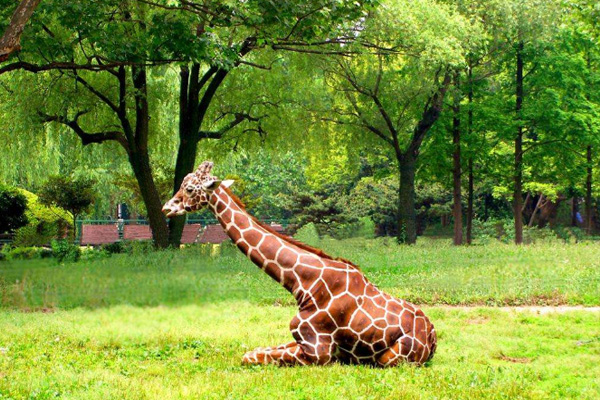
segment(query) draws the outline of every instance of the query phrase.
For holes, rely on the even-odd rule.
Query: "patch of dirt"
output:
[[[20,308],[19,311],[25,313],[39,313],[37,312],[44,313],[52,313],[56,312],[56,309],[51,307],[30,308],[27,307],[23,308]]]
[[[484,324],[488,322],[488,318],[481,317],[477,317],[477,318],[467,320],[466,323],[470,325],[477,325]]]
[[[431,307],[442,308],[446,309],[467,310],[482,308],[496,309],[509,312],[531,312],[542,315],[553,313],[565,313],[575,311],[582,311],[600,313],[600,306],[591,307],[579,306],[569,306],[565,305],[557,306],[505,306],[498,307],[488,306],[457,306],[445,305],[443,306],[426,306],[423,308]]]
[[[519,358],[517,357],[513,357],[507,356],[501,353],[497,358],[496,356],[497,359],[513,363],[517,363],[524,364],[529,363],[533,360],[532,359],[524,357]]]

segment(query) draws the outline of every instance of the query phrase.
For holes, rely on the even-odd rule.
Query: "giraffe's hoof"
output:
[[[254,351],[249,351],[244,354],[242,358],[242,365],[252,365],[257,363],[256,355]]]

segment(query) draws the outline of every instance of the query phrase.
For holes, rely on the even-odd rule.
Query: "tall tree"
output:
[[[276,50],[320,52],[319,46],[347,40],[346,27],[364,15],[376,2],[371,0],[352,1],[313,0],[304,2],[283,1],[279,2],[265,1],[235,4],[218,2],[204,5],[189,3],[185,11],[200,17],[195,26],[196,35],[200,37],[208,32],[226,37],[228,42],[217,43],[225,58],[200,60],[193,54],[188,63],[180,68],[179,113],[179,141],[173,186],[173,193],[177,192],[185,176],[194,170],[199,143],[208,139],[221,139],[229,132],[244,122],[259,123],[259,118],[246,109],[235,109],[217,116],[218,123],[215,129],[207,128],[209,111],[217,92],[231,71],[240,65],[248,65],[265,69],[269,68],[245,59],[250,52],[269,47]],[[178,246],[187,216],[170,218],[170,244]],[[260,125],[252,130],[261,133]]]
[[[462,173],[461,160],[461,118],[460,114],[461,110],[460,104],[463,96],[460,92],[460,71],[454,72],[454,88],[455,90],[452,109],[453,113],[453,202],[453,210],[454,228],[453,241],[454,245],[461,245],[463,242],[463,225],[462,220],[463,216],[462,203],[462,188],[461,177]]]
[[[433,1],[418,3],[394,0],[386,3],[365,21],[365,28],[361,38],[362,54],[354,57],[339,56],[325,67],[325,81],[335,91],[337,104],[331,112],[335,117],[325,117],[336,124],[351,125],[363,132],[368,132],[390,148],[397,163],[399,181],[398,202],[398,241],[410,244],[416,243],[417,231],[415,204],[415,179],[420,148],[427,134],[439,118],[452,77],[451,68],[464,62],[464,50],[460,44],[470,25],[449,8]]]

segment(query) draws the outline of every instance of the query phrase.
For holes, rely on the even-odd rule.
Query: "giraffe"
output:
[[[332,257],[319,250],[276,232],[246,212],[244,205],[229,189],[233,181],[229,180],[222,181],[210,174],[213,163],[205,160],[196,171],[186,176],[179,191],[165,204],[163,211],[168,218],[209,207],[231,239],[249,259],[290,292],[296,300],[299,311],[289,324],[294,341],[279,346],[259,348],[244,354],[242,364],[323,365],[336,362],[388,367],[404,362],[421,365],[432,358],[436,348],[437,336],[433,325],[421,310],[409,302],[394,298],[380,290],[368,280],[357,266],[344,259]]]

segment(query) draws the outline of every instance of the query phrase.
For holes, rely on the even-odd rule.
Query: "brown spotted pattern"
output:
[[[243,364],[267,364],[290,365],[327,364],[334,361],[388,367],[403,361],[420,365],[432,358],[436,347],[436,335],[433,325],[420,309],[404,300],[396,299],[385,293],[369,282],[358,268],[346,260],[334,259],[318,250],[276,233],[248,214],[241,203],[227,187],[231,184],[208,176],[210,169],[203,174],[191,174],[182,185],[182,190],[193,186],[203,193],[179,193],[165,205],[164,211],[169,215],[177,215],[181,207],[185,212],[206,206],[210,208],[237,247],[270,276],[293,294],[300,310],[289,325],[294,341],[277,347],[258,348],[243,355]]]

